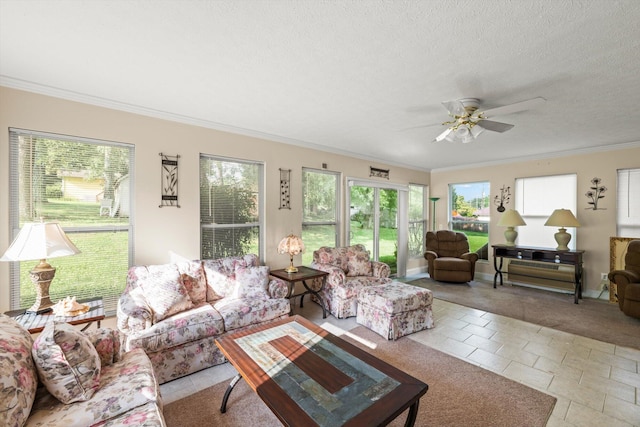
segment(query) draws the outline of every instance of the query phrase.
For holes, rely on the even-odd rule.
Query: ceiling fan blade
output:
[[[452,129],[450,128],[448,128],[434,139],[433,142],[439,142],[445,139],[452,131]]]
[[[488,130],[501,133],[510,130],[515,125],[498,122],[487,120],[480,120],[476,125]]]
[[[505,115],[526,110],[531,109],[546,102],[546,98],[538,97],[529,100],[523,101],[508,105],[491,109],[486,110],[481,113],[484,118],[491,118],[496,116]]]
[[[451,116],[464,116],[467,114],[463,104],[461,101],[457,100],[453,101],[451,101],[443,102],[442,103],[445,107]]]

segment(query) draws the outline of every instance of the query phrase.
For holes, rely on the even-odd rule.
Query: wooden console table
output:
[[[497,280],[499,276],[500,285],[503,286],[503,272],[502,270],[504,258],[525,260],[559,264],[572,265],[574,268],[574,301],[577,305],[582,296],[583,255],[585,251],[579,250],[560,251],[555,249],[547,248],[518,246],[496,245],[492,245],[493,251],[493,258],[495,273],[492,287],[496,288]],[[498,257],[500,260],[498,265]]]

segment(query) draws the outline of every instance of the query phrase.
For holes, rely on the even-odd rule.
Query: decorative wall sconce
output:
[[[382,169],[378,168],[370,167],[370,177],[378,177],[382,178],[389,179],[389,169]]]
[[[432,222],[432,231],[435,231],[436,229],[436,202],[441,198],[437,197],[431,197],[429,198],[432,202],[432,217],[433,215]]]
[[[595,176],[591,181],[592,185],[589,191],[585,195],[591,200],[587,203],[591,206],[585,209],[599,210],[598,209],[604,210],[607,208],[598,208],[598,203],[599,199],[606,197],[602,194],[607,191],[607,188],[601,184],[601,179]]]
[[[504,184],[500,190],[500,195],[496,195],[494,199],[494,204],[498,205],[497,210],[499,212],[503,212],[506,210],[505,209],[504,205],[509,203],[511,194],[510,193],[510,187],[508,186],[505,188]]]

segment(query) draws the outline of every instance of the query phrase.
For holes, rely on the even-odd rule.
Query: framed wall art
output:
[[[160,208],[172,206],[173,207],[180,207],[178,200],[178,165],[179,155],[172,156],[161,153],[159,153],[161,160],[161,201]]]

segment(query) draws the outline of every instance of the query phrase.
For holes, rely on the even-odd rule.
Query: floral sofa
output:
[[[337,318],[344,318],[356,316],[357,312],[357,299],[358,293],[363,287],[391,283],[389,265],[376,261],[371,261],[369,253],[362,243],[347,247],[322,247],[313,252],[312,268],[328,272],[325,285],[320,295],[323,299],[327,309]],[[316,282],[315,287],[320,287]]]
[[[139,348],[144,350],[151,360],[160,384],[224,362],[225,358],[215,344],[215,339],[228,332],[241,330],[289,316],[290,306],[287,283],[269,276],[269,267],[260,266],[257,255],[249,255],[209,260],[185,261],[161,265],[135,266],[129,269],[126,287],[118,302],[117,311],[117,325],[124,338],[123,347],[128,351]]]
[[[31,335],[11,317],[0,314],[0,426],[16,427],[23,426],[63,426],[67,427],[108,426],[165,426],[158,383],[149,359],[141,349],[125,353],[120,352],[120,341],[118,331],[106,328],[82,332],[63,322],[51,321],[34,341]]]

